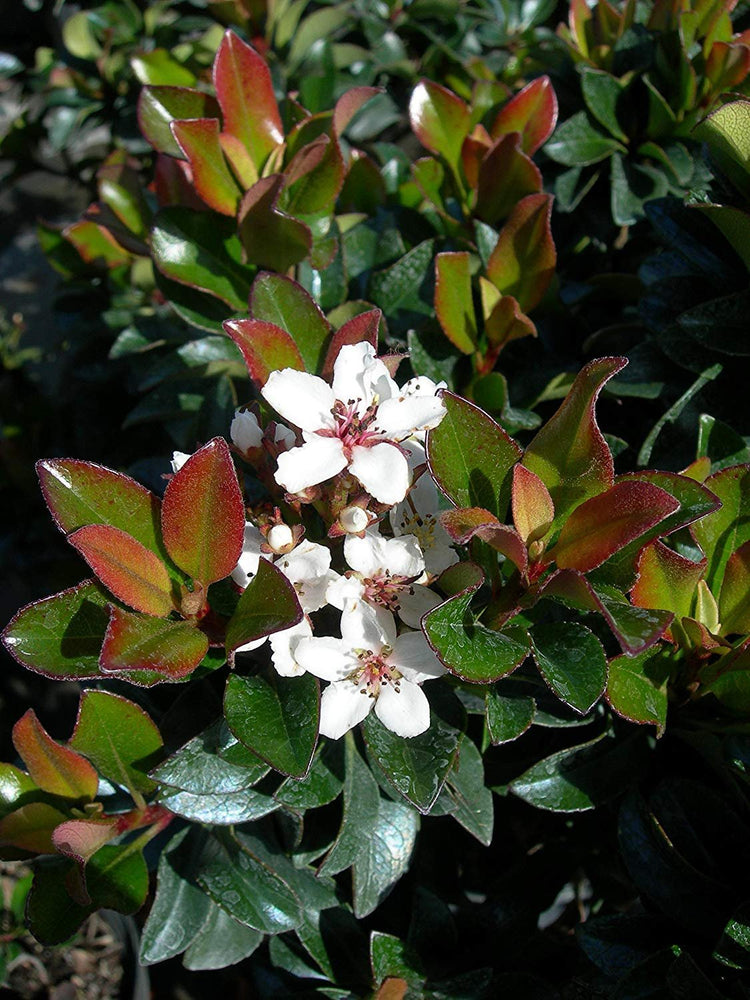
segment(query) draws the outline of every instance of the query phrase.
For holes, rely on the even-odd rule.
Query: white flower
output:
[[[230,426],[230,436],[232,441],[242,453],[261,447],[263,433],[254,412],[238,409],[235,414]]]
[[[404,501],[394,506],[388,515],[395,536],[415,535],[423,553],[427,572],[436,576],[458,561],[458,556],[452,545],[452,541],[439,520],[441,505],[440,495],[429,473],[426,469],[417,480]],[[413,438],[404,446],[407,452],[410,470],[426,464],[426,454],[422,445]]]
[[[174,451],[171,460],[171,464],[172,472],[176,474],[178,472],[191,456],[191,454],[178,451]]]
[[[335,740],[363,720],[372,708],[386,727],[402,737],[414,737],[429,728],[429,704],[420,686],[422,682],[442,675],[445,671],[420,631],[397,635],[394,617],[388,612],[361,602],[355,608],[346,608],[341,620],[342,639],[326,637],[302,639],[296,647],[295,658],[302,668],[323,679],[331,682],[321,697],[320,733]]]
[[[446,410],[438,396],[400,391],[369,343],[343,346],[335,362],[332,387],[315,375],[290,369],[272,372],[261,393],[279,414],[301,429],[304,443],[279,455],[275,480],[290,493],[297,493],[328,480],[346,468],[378,502],[392,504],[403,499],[410,484],[408,460],[398,443],[411,435],[437,426]]]
[[[362,536],[348,535],[344,543],[344,556],[353,573],[346,578],[341,577],[327,588],[327,599],[332,605],[343,609],[347,600],[351,604],[359,600],[383,607],[398,614],[403,622],[413,628],[419,629],[421,617],[442,602],[438,595],[420,582],[424,578],[425,562],[416,537],[412,535],[386,539],[373,529],[369,529]]]

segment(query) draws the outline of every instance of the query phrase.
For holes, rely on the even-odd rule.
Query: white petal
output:
[[[289,449],[295,446],[296,442],[296,433],[289,427],[282,423],[276,423],[273,435],[273,442],[276,444],[283,444],[285,449]]]
[[[390,570],[391,575],[395,575],[407,577],[418,577],[424,572],[424,558],[417,538],[413,535],[405,535],[397,538],[387,539],[385,543],[384,566]]]
[[[441,422],[446,412],[445,404],[439,397],[414,395],[406,397],[401,396],[383,401],[377,410],[376,419],[373,426],[387,436],[396,439],[407,437],[415,431],[421,431],[434,428]]]
[[[264,637],[251,641],[240,646],[235,649],[235,653],[248,652],[256,649],[263,645],[269,639],[269,635]]]
[[[405,588],[400,592],[398,601],[399,605],[398,613],[400,620],[412,628],[417,629],[421,627],[421,617],[442,602],[442,598],[438,594],[427,587],[416,584],[409,589]]]
[[[172,473],[177,473],[191,456],[191,454],[178,451],[174,451],[171,460]]]
[[[276,481],[290,493],[297,493],[309,487],[326,481],[344,469],[347,464],[341,441],[337,438],[313,435],[311,440],[299,447],[292,448],[278,456],[278,466],[275,476]]]
[[[300,622],[288,629],[275,633],[269,637],[272,653],[272,661],[277,672],[282,676],[298,676],[305,673],[305,668],[298,663],[295,656],[297,648],[301,640],[312,636],[312,630],[308,618],[303,618]]]
[[[341,620],[342,638],[351,650],[360,649],[371,650],[378,655],[384,646],[393,646],[397,636],[395,620],[392,614],[384,608],[373,606],[360,600],[355,606],[346,601]]]
[[[348,602],[350,607],[355,607],[364,594],[364,586],[357,577],[348,577],[335,574],[335,578],[329,584],[326,591],[326,602],[342,611]]]
[[[231,574],[232,578],[239,587],[245,588],[257,572],[261,553],[261,545],[263,541],[263,536],[256,526],[246,521],[244,530],[243,549],[237,564]]]
[[[304,430],[312,431],[322,428],[335,428],[335,421],[332,414],[335,398],[333,391],[325,381],[317,376],[287,368],[281,371],[272,372],[261,393],[273,408],[285,419]]]
[[[429,645],[423,634],[417,631],[402,634],[396,639],[393,652],[388,658],[387,662],[393,664],[404,676],[409,682],[418,683],[438,677],[446,673],[445,668]]]
[[[401,679],[398,692],[391,684],[382,686],[376,700],[375,711],[382,723],[393,732],[402,737],[414,737],[428,729],[430,721],[430,712],[428,700],[421,689],[417,685]]]
[[[407,460],[396,445],[386,442],[381,442],[371,447],[357,445],[352,450],[352,460],[350,464],[350,470],[370,494],[378,501],[385,504],[394,504],[403,500],[410,484],[410,476]]]
[[[447,384],[444,380],[437,383],[425,376],[418,376],[407,381],[401,388],[400,395],[408,396],[412,395],[421,396],[434,396],[439,389],[447,388]]]
[[[366,694],[361,693],[359,688],[348,680],[330,684],[324,691],[321,698],[320,729],[321,735],[337,740],[366,717],[373,705],[373,699]]]
[[[329,549],[322,545],[308,541],[303,541],[290,552],[277,558],[276,564],[294,585],[304,611],[311,612],[319,609],[327,602],[326,595],[327,588],[335,576],[330,569],[331,554]]]
[[[368,529],[363,536],[349,535],[344,542],[344,554],[346,561],[350,568],[365,578],[371,578],[375,576],[384,568],[385,546],[385,539],[374,529]]]
[[[334,364],[333,391],[336,398],[345,403],[359,401],[358,412],[360,416],[373,401],[385,399],[398,392],[398,388],[391,378],[383,362],[376,358],[374,349],[369,343],[363,342],[355,345],[347,345],[341,348]]]
[[[334,681],[342,680],[355,669],[359,662],[348,643],[331,637],[302,638],[295,648],[295,658],[298,664],[305,670],[325,680]]]
[[[230,436],[233,443],[243,452],[260,447],[262,439],[262,431],[254,412],[237,410],[230,426]]]

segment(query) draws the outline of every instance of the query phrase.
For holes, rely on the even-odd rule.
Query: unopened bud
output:
[[[343,530],[347,533],[358,533],[364,531],[368,526],[370,522],[370,518],[367,511],[359,506],[353,505],[342,510],[339,516],[339,522]]]
[[[239,450],[244,453],[260,447],[262,438],[262,432],[255,414],[250,411],[237,410],[230,426],[230,437]]]
[[[293,533],[289,526],[285,524],[277,524],[270,529],[266,537],[266,542],[273,552],[277,554],[283,554],[288,552],[296,545]]]

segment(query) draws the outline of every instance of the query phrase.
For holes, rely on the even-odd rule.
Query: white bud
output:
[[[358,533],[365,530],[371,522],[367,511],[361,507],[353,505],[344,509],[339,516],[339,523],[342,529],[348,533]]]
[[[177,473],[191,456],[191,454],[178,451],[174,451],[171,460],[171,465],[173,473]]]
[[[288,552],[294,547],[295,543],[293,533],[287,524],[276,524],[269,531],[266,538],[267,543],[274,553],[280,554]]]
[[[262,432],[255,414],[250,411],[237,410],[230,426],[230,435],[233,442],[242,453],[260,447],[262,438]]]

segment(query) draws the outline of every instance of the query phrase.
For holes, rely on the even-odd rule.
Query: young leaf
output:
[[[70,799],[91,801],[95,798],[98,788],[98,775],[91,763],[73,750],[55,742],[41,725],[33,710],[29,709],[15,724],[12,732],[13,744],[24,763],[32,780],[44,791]]]
[[[246,319],[226,320],[223,324],[224,330],[240,349],[248,369],[250,377],[259,389],[264,385],[272,371],[290,368],[301,371],[305,370],[304,362],[297,346],[291,335],[275,324],[256,319]]]
[[[302,778],[308,771],[317,742],[319,718],[319,690],[317,681],[309,673],[300,677],[288,678],[272,675],[270,683],[259,676],[249,677],[230,676],[226,689],[224,705],[227,724],[238,740],[281,773]]]
[[[497,140],[483,158],[478,172],[477,195],[475,213],[484,222],[494,226],[507,218],[522,199],[540,192],[543,185],[541,171],[520,147],[518,134],[514,132]],[[492,268],[495,274],[501,273],[496,260]],[[521,245],[518,239],[515,245]]]
[[[148,794],[156,788],[155,784],[146,774],[162,748],[162,740],[158,728],[142,708],[123,697],[112,693],[88,689],[82,693],[74,730],[68,745],[92,760],[100,774],[115,784]]]
[[[187,120],[172,121],[171,128],[174,137],[189,163],[196,192],[207,205],[224,215],[235,217],[240,197],[240,191],[226,164],[220,142],[220,124],[215,118],[198,118]]]
[[[261,559],[255,576],[242,593],[236,608],[226,627],[226,647],[229,654],[242,645],[298,624],[302,620],[303,614],[294,586],[284,574],[268,560]]]
[[[558,108],[556,96],[549,77],[545,75],[535,79],[516,94],[499,112],[490,129],[490,135],[495,139],[512,132],[520,133],[522,150],[530,156],[534,154],[550,136],[557,122]]]
[[[162,506],[162,528],[165,545],[175,563],[195,580],[205,586],[230,575],[238,560],[242,549],[244,534],[244,502],[227,443],[218,436],[193,454],[167,484]]]
[[[555,526],[562,524],[573,509],[583,501],[609,488],[613,484],[614,472],[612,455],[595,419],[595,406],[598,396],[605,383],[628,363],[625,357],[599,359],[591,362],[580,371],[561,406],[537,433],[524,453],[523,465],[537,475],[549,490],[556,511]]]
[[[13,847],[36,854],[54,854],[55,850],[52,840],[52,834],[58,825],[68,819],[68,814],[43,802],[31,801],[0,819],[0,845]]]
[[[412,129],[423,146],[435,153],[444,157],[458,177],[460,157],[462,145],[471,128],[471,115],[466,103],[445,87],[427,80],[422,80],[416,85],[410,100],[409,113]]]
[[[220,112],[218,104],[214,98],[204,92],[184,87],[168,86],[147,86],[142,89],[137,106],[138,123],[141,133],[157,152],[168,154],[172,157],[181,157],[181,151],[171,131],[171,123],[176,120],[218,118]]]
[[[690,615],[696,588],[706,569],[706,559],[696,563],[669,548],[657,539],[644,548],[638,563],[636,584],[630,592],[631,601],[636,605],[647,608],[659,608],[672,611],[678,619]]]
[[[531,630],[531,639],[534,658],[539,669],[548,685],[561,700],[582,715],[586,715],[603,693],[607,678],[607,662],[602,645],[589,629],[577,622],[570,621],[535,625]]]
[[[552,199],[550,195],[540,193],[527,195],[516,204],[499,234],[499,238],[487,264],[487,276],[501,293],[515,298],[524,312],[529,312],[540,302],[553,277],[556,261],[556,252],[550,229]]]
[[[705,485],[721,502],[722,506],[691,525],[691,532],[708,559],[707,584],[712,592],[720,592],[726,564],[732,553],[750,539],[750,465],[739,465],[723,469],[707,479]]]
[[[477,407],[453,393],[442,391],[447,413],[437,428],[427,433],[427,452],[430,469],[441,490],[457,507],[481,507],[489,511],[502,521],[506,512],[510,491],[509,472],[522,454],[521,449],[494,420]]]
[[[331,332],[330,326],[316,303],[301,285],[284,275],[261,272],[254,281],[250,298],[251,312],[254,318],[279,326],[292,337],[304,361],[306,371],[316,373],[322,367]]]
[[[435,259],[435,308],[438,320],[446,336],[457,349],[465,354],[472,354],[476,348],[477,333],[472,294],[469,255],[466,251],[455,253],[439,253]]]
[[[110,525],[98,524],[83,526],[68,537],[69,542],[81,553],[101,582],[120,600],[131,607],[150,615],[165,617],[174,609],[173,585],[166,565],[156,554],[122,529]]]
[[[526,546],[543,537],[549,531],[554,519],[554,505],[548,490],[540,478],[520,463],[514,467],[511,501],[513,520],[517,531]]]
[[[329,382],[333,376],[334,365],[342,346],[353,345],[363,342],[370,343],[373,349],[377,350],[379,329],[383,319],[380,309],[372,309],[354,316],[348,320],[337,330],[332,334],[327,348],[325,360],[320,375]]]
[[[515,565],[525,578],[528,570],[528,555],[526,546],[518,532],[513,528],[499,522],[490,512],[480,508],[461,508],[444,512],[440,516],[440,521],[452,539],[460,544],[467,544],[474,537],[480,538],[497,551],[501,553]]]

